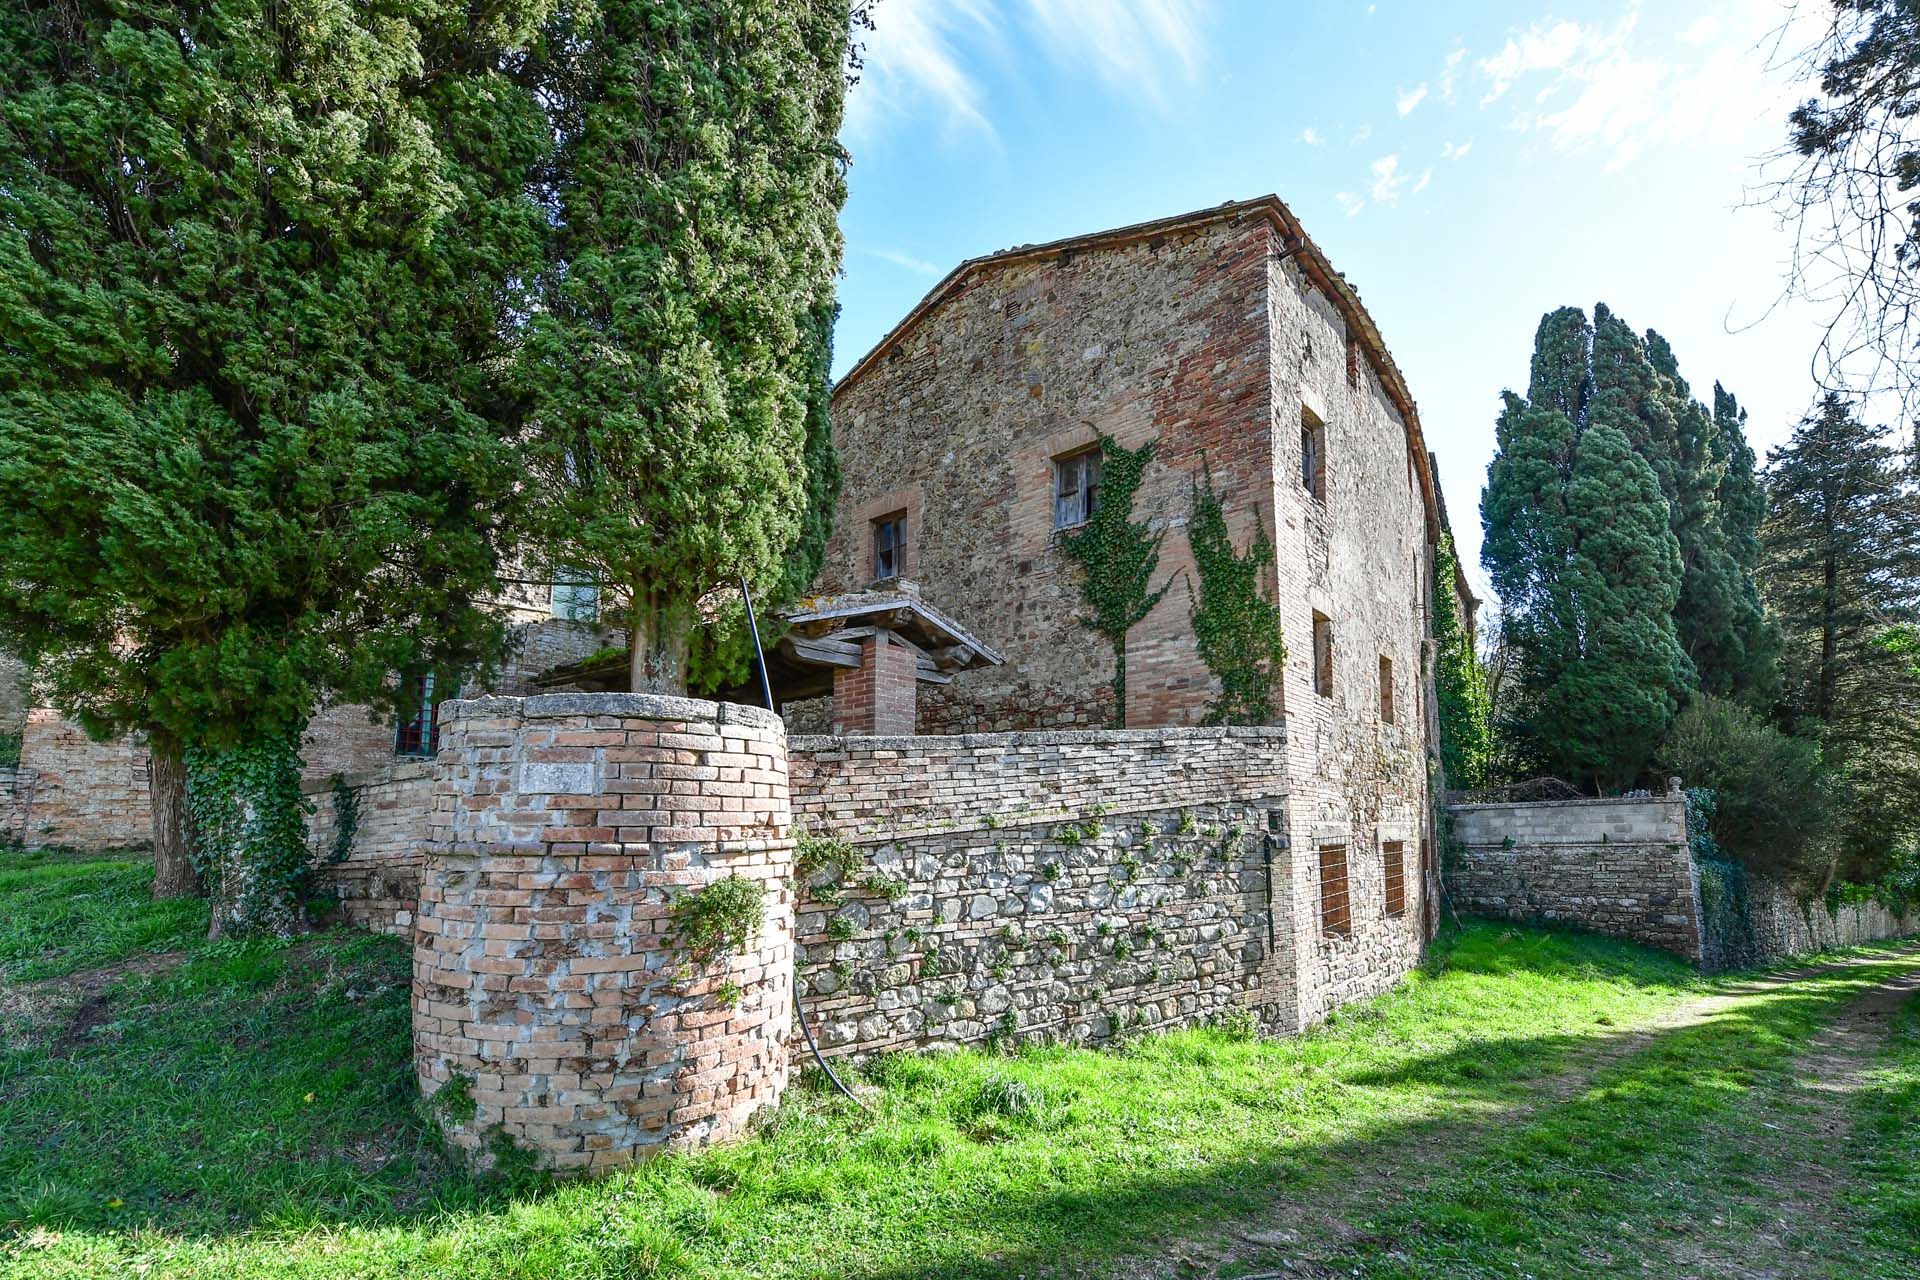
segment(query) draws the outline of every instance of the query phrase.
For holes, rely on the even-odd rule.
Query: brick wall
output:
[[[10,832],[19,835],[24,817],[24,843],[27,847],[64,846],[94,850],[120,848],[149,842],[151,827],[147,752],[143,743],[128,739],[96,744],[76,724],[43,707],[26,713],[20,767],[16,777]]]
[[[357,815],[347,855],[343,861],[332,861],[338,829],[335,791],[330,779],[311,779],[302,788],[315,812],[308,818],[309,846],[348,922],[379,932],[412,936],[432,797],[432,763],[424,760],[401,760],[377,771],[345,776],[341,781],[357,796]]]
[[[1574,926],[1659,947],[1699,963],[1702,956],[1698,878],[1687,843],[1685,801],[1676,795],[1648,798],[1451,806],[1452,846],[1447,861],[1447,886],[1453,907],[1460,913]]]
[[[686,699],[604,694],[462,700],[442,708],[442,748],[435,764],[414,959],[414,1048],[421,1091],[431,1097],[456,1078],[467,1081],[477,1112],[465,1123],[444,1116],[453,1143],[477,1151],[494,1125],[558,1170],[601,1170],[659,1150],[733,1137],[757,1109],[776,1101],[785,1083],[792,983],[792,856],[784,731],[776,717],[758,709]],[[765,886],[765,920],[746,954],[695,964],[671,933],[670,904],[736,872]]]

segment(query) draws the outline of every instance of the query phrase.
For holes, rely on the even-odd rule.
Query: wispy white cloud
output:
[[[1301,142],[1309,146],[1320,146],[1324,144],[1325,138],[1316,128],[1309,126],[1301,131],[1299,138]]]
[[[1767,66],[1766,37],[1778,31],[1783,11],[1770,0],[1727,0],[1686,26],[1679,42],[1641,35],[1637,4],[1610,28],[1567,22],[1543,22],[1510,36],[1500,54],[1477,63],[1487,85],[1482,104],[1494,103],[1525,81],[1530,97],[1512,118],[1513,128],[1540,133],[1557,149],[1570,152],[1591,148],[1606,152],[1609,172],[1627,166],[1650,144],[1694,141],[1737,142],[1760,122],[1777,122],[1789,105],[1794,86]],[[1700,42],[1711,40],[1713,51],[1701,59]]]
[[[1424,81],[1411,90],[1399,90],[1396,99],[1396,111],[1402,117],[1408,116],[1428,96],[1428,85]]]
[[[1467,54],[1467,49],[1463,46],[1457,46],[1448,55],[1438,82],[1438,96],[1442,102],[1450,104],[1455,100],[1456,88],[1459,69]]]
[[[1349,138],[1349,142],[1355,144],[1365,142],[1372,136],[1373,130],[1371,125],[1360,125]]]
[[[927,276],[937,276],[942,274],[940,267],[933,263],[896,249],[877,247],[864,250],[869,255],[911,272]]]
[[[1443,144],[1441,159],[1456,159],[1464,158],[1472,148],[1474,139],[1469,138],[1466,142],[1457,144],[1450,141]]]
[[[983,72],[1025,42],[1041,50],[1053,65],[1089,73],[1128,94],[1161,104],[1174,86],[1195,81],[1202,67],[1207,0],[888,0],[875,9],[875,27],[868,37],[861,80],[848,96],[847,129],[852,138],[869,137],[894,120],[933,117],[947,133],[998,137],[988,111]]]
[[[1374,161],[1370,167],[1371,179],[1370,193],[1375,203],[1392,205],[1397,202],[1402,188],[1409,180],[1409,176],[1400,172],[1398,154],[1389,154]]]
[[[1112,84],[1160,100],[1172,78],[1192,80],[1201,64],[1203,18],[1200,0],[1029,0],[1031,21],[1058,62],[1071,65],[1078,62]]]
[[[1335,200],[1349,218],[1358,214],[1365,206],[1365,200],[1350,192],[1341,191],[1335,193]]]
[[[895,0],[881,7],[867,42],[860,82],[849,94],[845,117],[848,133],[855,138],[869,135],[886,123],[905,114],[933,115],[948,132],[998,136],[983,110],[981,85],[965,67],[967,42],[996,40],[998,25],[990,0]]]
[[[1425,189],[1433,178],[1434,168],[1429,165],[1410,189],[1410,194],[1417,194]]]

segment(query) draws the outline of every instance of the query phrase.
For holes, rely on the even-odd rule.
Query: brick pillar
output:
[[[883,632],[860,640],[861,664],[858,668],[834,668],[833,712],[836,735],[909,736],[917,730],[917,652]]]
[[[738,1135],[754,1112],[777,1101],[787,1080],[793,973],[790,812],[784,727],[762,709],[688,699],[601,693],[455,701],[443,705],[414,956],[413,1023],[417,1077],[429,1098],[457,1079],[470,1102],[435,1107],[450,1141],[484,1158],[489,1137],[500,1131],[557,1170],[600,1171],[667,1149],[701,1145]],[[765,921],[743,955],[724,954],[703,965],[693,963],[670,929],[669,906],[684,895],[736,873],[764,886]]]

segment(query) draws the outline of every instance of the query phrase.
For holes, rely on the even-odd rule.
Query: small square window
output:
[[[555,580],[550,589],[550,613],[553,618],[584,621],[596,621],[598,617],[598,588],[583,571],[561,567],[554,570]]]
[[[1301,479],[1304,487],[1313,498],[1324,501],[1326,496],[1325,487],[1325,458],[1326,436],[1324,424],[1308,409],[1303,408],[1301,434]]]
[[[1406,872],[1403,842],[1389,841],[1382,845],[1384,868],[1384,900],[1385,914],[1390,918],[1400,918],[1406,913]]]
[[[875,520],[872,525],[873,557],[873,576],[876,581],[900,577],[905,574],[906,540],[906,517],[903,511]]]
[[[1333,639],[1330,619],[1315,611],[1312,622],[1314,681],[1315,692],[1322,697],[1332,697],[1334,676]]]
[[[1319,885],[1322,935],[1329,937],[1344,937],[1352,934],[1346,849],[1343,844],[1322,845],[1319,850]]]
[[[1054,512],[1053,527],[1057,530],[1073,527],[1087,522],[1097,509],[1102,470],[1102,456],[1098,447],[1054,459]]]
[[[1391,659],[1383,655],[1379,661],[1380,718],[1384,724],[1395,724],[1395,694],[1393,665]]]

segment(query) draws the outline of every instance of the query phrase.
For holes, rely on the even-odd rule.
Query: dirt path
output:
[[[1436,1177],[1473,1159],[1495,1140],[1545,1108],[1583,1093],[1598,1074],[1647,1048],[1663,1035],[1705,1023],[1743,1002],[1821,975],[1885,959],[1882,955],[1819,963],[1768,974],[1674,1006],[1631,1032],[1596,1045],[1559,1073],[1539,1081],[1537,1100],[1490,1116],[1444,1117],[1367,1150],[1364,1158],[1342,1167],[1341,1175],[1211,1238],[1181,1241],[1123,1274],[1138,1280],[1213,1276],[1235,1265],[1257,1264],[1259,1276],[1313,1278],[1342,1276],[1325,1263],[1361,1238],[1353,1222],[1423,1199]],[[1911,971],[1863,993],[1817,1036],[1811,1049],[1793,1064],[1788,1088],[1767,1092],[1759,1125],[1742,1109],[1755,1165],[1770,1170],[1746,1211],[1703,1219],[1700,1232],[1667,1243],[1666,1257],[1646,1260],[1647,1273],[1679,1280],[1797,1280],[1826,1272],[1819,1259],[1832,1244],[1837,1195],[1845,1179],[1845,1151],[1851,1094],[1860,1088],[1898,1008],[1920,990],[1920,971]],[[1782,1148],[1810,1153],[1804,1160],[1780,1160]],[[1920,954],[1920,944],[1897,954]]]
[[[1920,971],[1910,971],[1862,993],[1817,1035],[1810,1049],[1795,1060],[1783,1086],[1757,1092],[1754,1107],[1719,1129],[1719,1135],[1736,1154],[1752,1189],[1697,1224],[1692,1234],[1669,1241],[1649,1263],[1658,1273],[1691,1280],[1798,1280],[1844,1266],[1850,1222],[1840,1200],[1849,1176],[1847,1157],[1856,1094],[1864,1087],[1898,1010],[1920,991]]]

